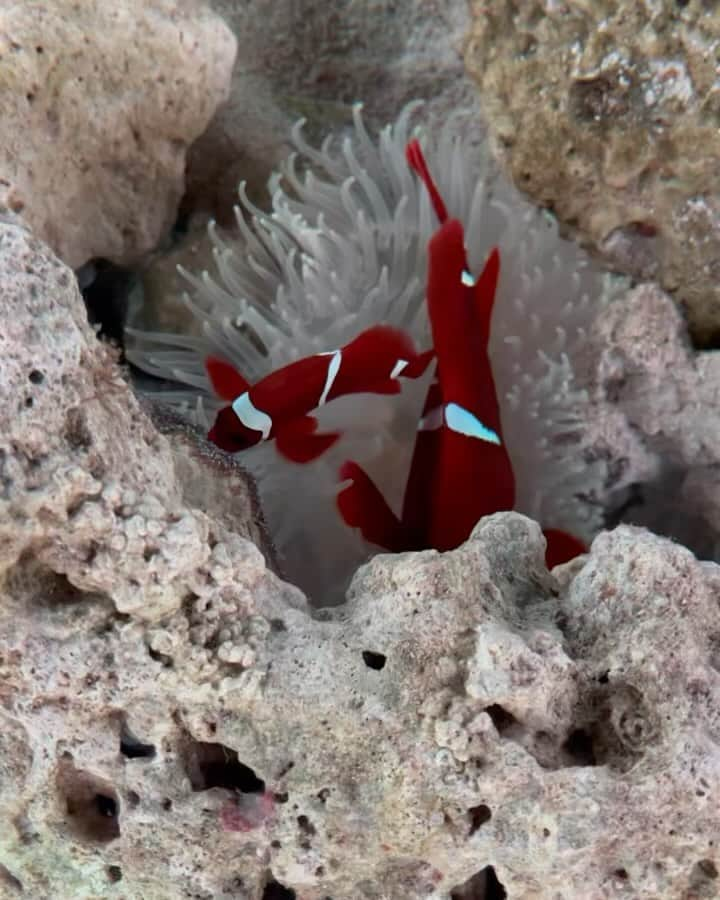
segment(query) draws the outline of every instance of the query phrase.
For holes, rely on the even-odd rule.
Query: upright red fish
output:
[[[352,341],[340,349],[303,358],[271,373],[252,387],[229,363],[213,357],[206,359],[206,369],[216,394],[232,403],[220,410],[208,437],[216,445],[229,452],[237,452],[267,440],[275,440],[278,451],[289,460],[300,463],[308,462],[318,457],[340,437],[339,433],[316,433],[317,420],[307,413],[338,397],[356,393],[394,394],[400,391],[399,377],[416,379],[425,371],[433,355],[432,351],[418,353],[409,337],[400,330],[383,324],[366,329]]]
[[[336,498],[345,523],[359,528],[365,539],[393,551],[432,548],[449,550],[464,542],[481,516],[514,508],[515,482],[509,455],[504,445],[501,422],[488,347],[492,313],[500,265],[499,250],[493,248],[477,281],[468,272],[462,223],[449,217],[444,201],[432,179],[418,142],[414,139],[407,147],[407,160],[424,182],[440,225],[428,246],[427,304],[437,362],[437,378],[430,387],[420,422],[400,519],[396,517],[370,477],[354,462],[345,463],[340,472],[341,479],[351,481]],[[559,530],[546,531],[548,564],[555,565],[584,551],[580,542]]]

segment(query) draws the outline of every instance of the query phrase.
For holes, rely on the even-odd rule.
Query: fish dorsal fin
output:
[[[418,140],[413,138],[406,147],[406,159],[411,168],[418,174],[425,186],[432,203],[433,208],[440,224],[446,223],[448,216],[447,207],[431,175]]]
[[[212,386],[215,392],[221,399],[231,401],[243,394],[250,388],[249,384],[232,365],[216,357],[209,356],[205,361],[205,367]]]

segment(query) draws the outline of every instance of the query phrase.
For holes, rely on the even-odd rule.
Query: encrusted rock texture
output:
[[[720,90],[718,84],[720,18],[715,4],[701,0],[636,2],[556,0],[478,0],[472,3],[474,22],[466,50],[466,62],[479,87],[490,133],[516,184],[541,205],[546,206],[617,267],[636,277],[656,280],[686,307],[694,337],[698,344],[716,342],[720,333],[720,297],[717,286],[720,269],[720,208],[716,184],[720,152]]]
[[[29,3],[0,2],[0,206],[19,213],[64,261],[75,268],[96,257],[122,264],[135,262],[153,249],[175,219],[185,184],[186,154],[189,146],[205,129],[218,105],[227,98],[237,41],[223,20],[202,4],[178,0],[124,0],[120,4],[89,0],[81,4],[68,0]]]
[[[717,897],[720,769],[720,566],[699,561],[682,546],[626,525],[597,537],[590,555],[548,574],[538,525],[514,513],[483,519],[466,545],[453,552],[377,556],[356,575],[344,607],[315,612],[267,567],[251,491],[239,471],[201,452],[193,434],[157,415],[161,435],[121,379],[114,357],[93,335],[71,273],[47,248],[17,224],[0,224],[4,303],[0,381],[6,402],[2,412],[2,591],[0,598],[0,883],[4,896],[55,898],[288,898],[348,900],[391,898],[589,898]]]
[[[0,202],[34,227],[0,216],[0,716],[0,899],[77,900],[500,900],[698,900],[720,896],[720,567],[709,561],[720,548],[720,364],[716,353],[693,351],[678,307],[660,286],[644,283],[607,310],[589,337],[587,382],[594,451],[609,458],[610,490],[624,501],[612,515],[672,536],[695,551],[627,523],[598,536],[588,555],[548,573],[539,526],[511,512],[486,518],[457,551],[377,556],[356,574],[344,606],[318,611],[278,575],[252,485],[243,470],[186,425],[134,398],[114,351],[96,339],[70,268],[100,256],[124,264],[143,257],[172,222],[183,187],[186,150],[227,94],[236,43],[231,30],[199,2],[57,3],[0,3]],[[689,308],[696,336],[710,340],[718,323],[711,278],[718,252],[711,174],[716,156],[716,89],[709,83],[718,21],[702,3],[533,3],[479,4],[466,60],[479,81],[494,133],[518,182],[631,272],[655,278]],[[363,92],[375,118],[393,118],[402,102],[444,71],[435,111],[473,107],[454,54],[468,15],[456,4],[355,4],[338,12],[312,2],[246,6],[216,1],[244,43],[230,107],[191,156],[190,185],[217,184],[218,162],[238,156],[247,172],[265,172],[283,155],[287,118],[305,109],[319,127]],[[241,140],[244,109],[252,136]]]

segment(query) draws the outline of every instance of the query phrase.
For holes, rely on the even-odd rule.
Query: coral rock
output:
[[[518,186],[600,249],[611,263],[635,277],[655,279],[687,307],[694,336],[701,341],[713,340],[720,330],[720,308],[716,287],[720,262],[720,211],[717,200],[717,161],[720,151],[716,48],[720,35],[720,19],[707,3],[697,2],[549,2],[545,0],[501,0],[491,3],[474,2],[474,25],[466,49],[466,65],[479,84],[490,131]]]
[[[202,133],[219,103],[226,98],[236,50],[235,38],[221,20],[202,5],[192,6],[178,0],[124,0],[119,4],[55,0],[41,4],[4,4],[0,10],[0,51],[3,79],[0,89],[0,156],[3,160],[0,182],[0,205],[22,213],[27,222],[70,266],[77,267],[96,256],[127,264],[150,251],[173,221],[184,186],[185,155],[189,144]]]

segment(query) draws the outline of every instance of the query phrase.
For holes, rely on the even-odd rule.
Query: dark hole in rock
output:
[[[316,834],[316,829],[315,827],[306,815],[301,815],[297,817],[297,822],[300,829],[302,831],[306,834],[312,836]]]
[[[172,809],[172,800],[169,798],[165,798],[162,802],[162,806],[163,810],[168,811]]]
[[[366,650],[362,652],[362,656],[363,660],[368,667],[375,670],[380,670],[385,666],[386,660],[386,655]]]
[[[148,654],[153,660],[162,664],[166,668],[172,668],[174,664],[172,657],[161,653],[148,646],[147,650]]]
[[[31,383],[37,385],[43,383],[45,375],[39,370],[34,369],[29,373],[28,377]]]
[[[290,795],[286,792],[276,792],[273,796],[275,801],[282,804],[287,803]]]
[[[112,882],[116,883],[122,880],[122,871],[120,867],[116,865],[109,865],[107,868],[108,879]]]
[[[507,893],[504,887],[498,879],[493,866],[487,866],[475,874],[463,884],[453,889],[450,894],[451,900],[505,900]]]
[[[4,865],[0,864],[0,885],[5,885],[16,890],[17,892],[22,893],[23,891],[23,886],[21,881],[7,869]]]
[[[629,880],[629,875],[626,869],[621,867],[614,870],[613,875],[617,878],[621,880]]]
[[[602,684],[607,684],[609,681],[609,673],[607,670],[598,676],[597,681]]]
[[[57,787],[64,800],[70,822],[79,836],[92,841],[108,842],[120,836],[119,815],[119,804],[117,794],[113,786],[106,781],[88,772],[76,768],[70,754],[64,754],[58,765]]]
[[[718,878],[718,870],[716,865],[713,860],[706,858],[697,862],[693,868],[691,880],[695,882],[705,880],[714,880]]]
[[[270,620],[271,631],[275,632],[279,632],[288,630],[283,620],[278,618],[274,618]]]
[[[480,827],[491,819],[492,815],[491,809],[485,804],[480,804],[468,810],[468,817],[470,825],[469,836],[475,834]]]
[[[95,325],[99,325],[99,334],[122,348],[124,344],[124,328],[128,312],[130,294],[138,283],[138,275],[134,272],[120,267],[104,259],[96,259],[86,264],[76,273],[87,311],[89,321]]]
[[[189,739],[184,755],[185,769],[194,791],[201,791],[216,787],[247,793],[262,793],[265,789],[265,784],[251,768],[240,762],[236,751],[220,743],[203,742]]]
[[[136,791],[130,790],[126,793],[126,798],[128,805],[134,808],[140,804],[140,796]]]
[[[517,722],[514,716],[498,704],[492,704],[483,710],[490,716],[497,731],[501,734],[506,731]]]
[[[271,876],[266,885],[262,895],[262,900],[295,900],[296,896],[295,891],[282,885]]]
[[[594,750],[592,737],[589,732],[582,728],[578,728],[571,732],[564,743],[563,748],[574,761],[573,765],[582,766],[593,766],[597,764],[596,756]]]
[[[126,724],[123,724],[120,735],[120,750],[121,754],[130,759],[141,758],[153,758],[156,754],[155,746],[151,743],[145,743],[138,739],[129,729]]]

